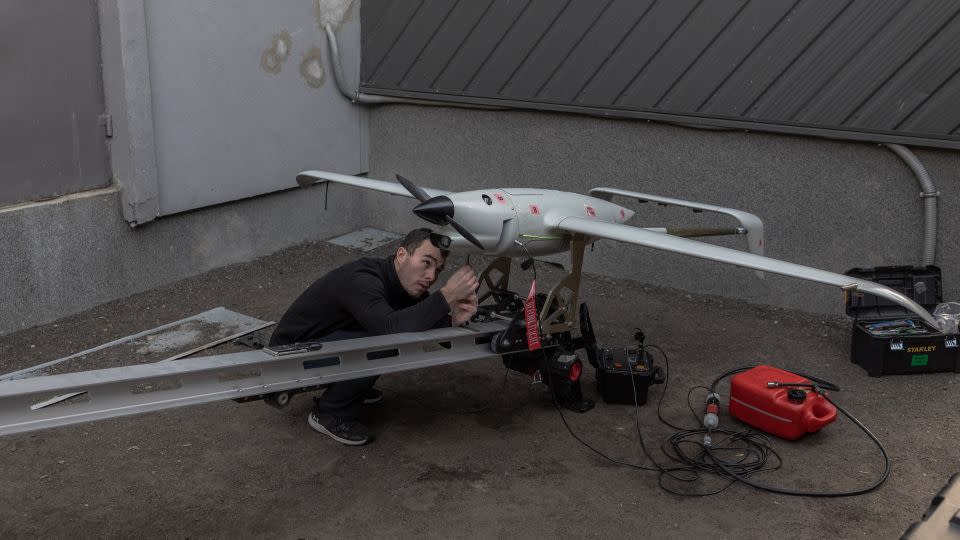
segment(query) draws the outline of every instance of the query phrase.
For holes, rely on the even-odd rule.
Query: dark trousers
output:
[[[315,399],[315,412],[320,416],[333,416],[345,421],[355,421],[358,417],[365,393],[373,387],[379,376],[362,378],[332,383],[328,385],[323,395]],[[323,337],[318,341],[333,341],[370,336],[368,332],[339,330]]]

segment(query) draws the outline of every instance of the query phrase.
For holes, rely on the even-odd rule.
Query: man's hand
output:
[[[446,283],[440,290],[450,307],[452,312],[456,313],[458,303],[465,300],[469,300],[472,295],[472,301],[475,312],[477,301],[475,292],[480,284],[473,270],[468,264],[462,267],[448,279]]]
[[[477,311],[477,296],[475,292],[467,298],[459,301],[452,305],[451,318],[451,326],[455,327],[465,325]]]

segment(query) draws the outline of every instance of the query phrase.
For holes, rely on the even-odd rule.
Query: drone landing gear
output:
[[[541,350],[528,351],[524,298],[508,289],[512,259],[505,257],[495,259],[479,273],[479,281],[487,287],[479,297],[480,304],[492,297],[495,303],[482,306],[478,315],[484,320],[497,317],[511,320],[507,328],[493,336],[490,345],[492,351],[502,355],[504,365],[510,369],[526,374],[547,386],[553,400],[560,406],[582,413],[594,408],[594,401],[584,398],[580,381],[584,365],[573,350],[581,347],[581,339],[574,340],[571,335],[578,325],[571,306],[576,306],[585,244],[582,239],[571,240],[571,271],[565,276],[546,294],[538,294],[536,300],[537,318],[543,333],[540,337]]]
[[[539,297],[537,303],[540,326],[546,335],[571,332],[577,329],[577,320],[573,315],[577,306],[580,286],[584,251],[587,243],[584,238],[574,237],[570,242],[570,271],[551,288],[542,301]],[[520,299],[521,305],[523,299],[508,290],[511,271],[511,259],[507,257],[498,257],[492,261],[479,273],[478,278],[481,284],[486,285],[486,290],[478,297],[478,303],[482,304],[492,296],[500,304],[500,296],[506,293]]]

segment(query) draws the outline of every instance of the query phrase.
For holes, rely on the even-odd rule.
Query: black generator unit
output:
[[[619,348],[602,348],[597,351],[596,375],[598,390],[605,402],[609,403],[642,405],[646,403],[649,387],[653,384],[660,384],[664,382],[663,372],[659,366],[655,366],[652,358],[645,350]]]
[[[946,335],[928,325],[901,306],[871,294],[856,291],[846,296],[846,311],[853,319],[851,346],[851,361],[863,367],[871,377],[887,375],[951,371],[960,372],[960,352],[957,335]],[[905,294],[927,309],[932,311],[942,300],[940,268],[934,266],[890,266],[871,268],[854,268],[845,274],[877,282]]]

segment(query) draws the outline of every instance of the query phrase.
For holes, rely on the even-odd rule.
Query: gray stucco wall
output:
[[[325,189],[318,187],[288,191],[163,218],[138,228],[130,228],[121,216],[119,193],[109,189],[56,202],[0,209],[0,248],[4,261],[0,268],[0,334],[52,321],[98,304],[229,264],[248,261],[291,245],[347,232],[357,227],[358,198],[354,192],[333,186],[329,188],[330,207],[324,211]],[[296,170],[289,175],[292,185]]]
[[[839,272],[853,267],[920,263],[922,247],[922,207],[917,180],[893,152],[879,145],[737,131],[707,131],[659,123],[533,112],[511,112],[391,105],[370,110],[371,177],[390,178],[397,172],[430,187],[460,190],[489,186],[535,186],[585,192],[591,187],[609,186],[738,208],[755,213],[765,221],[767,256]],[[773,275],[758,280],[752,271],[614,242],[598,242],[586,261],[587,271],[692,291],[746,299],[753,302],[835,314],[844,312],[840,290]],[[960,153],[916,149],[942,194],[937,262],[943,269],[945,299],[960,300],[960,282],[956,270],[960,264]],[[398,231],[421,223],[412,218],[409,201],[373,193],[363,194],[366,223]],[[672,208],[666,209],[619,200],[640,210],[631,223],[643,226],[731,224],[721,218]],[[743,249],[743,239],[726,238],[710,241]]]

